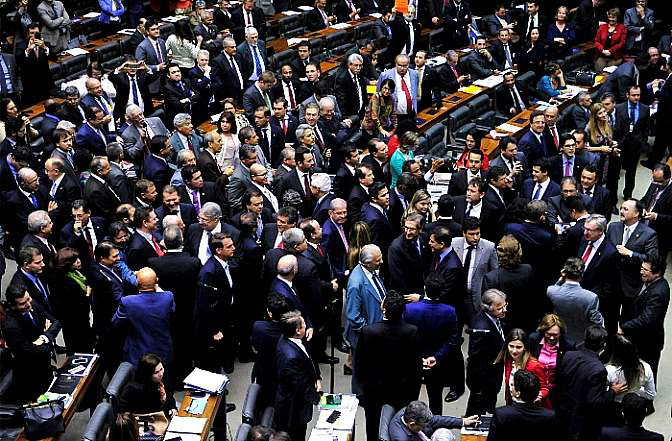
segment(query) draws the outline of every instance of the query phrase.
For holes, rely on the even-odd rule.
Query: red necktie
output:
[[[283,117],[282,124],[282,126],[284,134],[286,135],[287,133],[287,126],[286,121]]]
[[[582,257],[583,262],[586,264],[592,252],[593,248],[593,243],[594,242],[590,241]]]
[[[456,67],[451,65],[452,70],[457,80],[458,77],[459,79],[459,74],[456,68]]]
[[[555,126],[551,128],[551,130],[553,137],[554,142],[556,149],[559,148],[559,140],[557,130]]]
[[[152,237],[152,243],[156,252],[159,257],[163,256],[165,254],[160,247],[158,243],[154,237]]]
[[[291,83],[290,82],[287,86],[289,96],[290,100],[291,109],[295,109],[296,108],[296,104],[293,92]]]
[[[318,244],[316,248],[317,248],[318,253],[322,256],[326,255],[324,253],[324,251],[321,246],[321,245]]]
[[[310,185],[309,180],[307,172],[305,175],[304,173],[304,189],[306,200],[311,199],[312,195],[311,188],[310,190]]]
[[[193,142],[192,141],[191,136],[187,136],[187,142],[189,150],[190,150],[195,153],[194,150]]]
[[[406,97],[407,107],[407,113],[411,113],[413,110],[413,103],[410,92],[403,77],[401,77],[401,81],[402,89]]]

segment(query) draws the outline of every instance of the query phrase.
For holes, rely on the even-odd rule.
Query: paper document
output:
[[[168,427],[167,432],[172,432],[192,434],[200,434],[203,430],[208,419],[207,418],[193,417],[188,417],[174,416],[171,421]]]
[[[297,45],[303,41],[307,40],[304,38],[299,38],[293,37],[295,38],[291,38],[287,39],[287,43],[288,47],[290,47],[296,45]]]
[[[166,432],[164,436],[164,441],[176,440],[181,439],[181,441],[201,441],[201,437],[200,434],[180,433]]]
[[[508,132],[512,133],[516,133],[523,128],[508,123],[504,123],[496,127],[499,129]]]
[[[336,24],[328,26],[333,29],[340,30],[349,28],[351,25],[347,23],[338,23]]]
[[[82,16],[84,18],[90,19],[99,17],[102,14],[99,12],[90,12]]]
[[[69,49],[65,51],[65,53],[71,56],[85,55],[89,53],[87,50],[77,47],[78,48]]]
[[[304,11],[310,11],[314,9],[313,7],[309,6],[298,6],[298,9],[300,9]]]
[[[475,94],[479,93],[483,90],[482,88],[475,85],[469,85],[471,86],[461,87],[459,91],[470,94]]]
[[[285,15],[290,16],[295,15],[299,15],[302,13],[298,11],[293,11],[289,10],[287,11],[283,11],[282,14]]]
[[[219,393],[222,391],[229,380],[225,375],[218,374],[197,368],[196,368],[184,379],[184,384],[190,387],[212,393]]]
[[[503,82],[503,76],[501,75],[492,75],[486,78],[477,80],[473,82],[474,85],[483,87],[487,88],[491,88],[495,87]]]

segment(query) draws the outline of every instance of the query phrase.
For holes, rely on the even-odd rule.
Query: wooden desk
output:
[[[417,117],[425,120],[417,127],[422,134],[429,129],[429,128],[445,119],[450,111],[485,92],[489,89],[483,89],[482,91],[476,94],[470,94],[459,91],[453,94],[447,96],[442,99],[442,105],[435,113],[431,108],[423,110],[418,113]]]
[[[300,40],[313,40],[323,38],[330,34],[342,31],[341,30],[328,27],[318,31],[309,32],[305,34],[295,37]],[[296,47],[296,44],[289,46],[286,38],[280,38],[266,44],[267,49],[273,49],[274,53],[277,53],[288,48]],[[342,30],[348,33],[353,33],[357,26],[368,22],[375,21],[374,17],[366,16],[357,20],[349,21],[350,27]],[[287,45],[284,49],[276,50],[276,48],[282,48]]]
[[[98,372],[100,365],[100,358],[96,357],[93,362],[90,372],[80,380],[73,393],[71,403],[64,409],[63,414],[64,424],[66,429],[72,419],[77,411],[77,409],[82,402],[89,388],[94,381]],[[24,435],[23,430],[15,441],[29,441]],[[60,434],[56,436],[42,439],[38,441],[54,441],[59,438]]]
[[[463,441],[486,441],[487,437],[488,436],[474,435],[461,435],[460,440]]]
[[[79,47],[88,51],[90,56],[92,52],[94,52],[98,48],[106,44],[114,42],[119,43],[123,40],[130,38],[129,36],[120,34],[114,34],[109,36],[94,40],[93,40],[86,44]],[[58,56],[58,62],[50,61],[50,64],[54,64],[61,63],[75,57],[66,54]]]
[[[208,420],[204,427],[204,428],[200,435],[201,441],[205,441],[208,439],[209,433],[220,406],[223,400],[224,393],[217,395],[210,395],[204,411],[202,414],[192,414],[187,412],[192,400],[190,390],[185,390],[184,398],[178,411],[179,416],[189,417],[206,418]]]

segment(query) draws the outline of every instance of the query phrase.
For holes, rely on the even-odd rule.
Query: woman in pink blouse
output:
[[[548,408],[552,408],[552,404],[555,384],[555,375],[556,367],[564,355],[567,351],[576,349],[574,342],[565,337],[566,327],[562,320],[555,314],[547,314],[542,319],[536,331],[529,336],[530,344],[530,352],[538,361],[544,371],[549,392],[547,398],[542,400],[541,404]]]

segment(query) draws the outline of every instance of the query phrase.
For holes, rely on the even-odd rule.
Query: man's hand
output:
[[[337,279],[333,279],[331,282],[332,291],[335,292],[338,290],[338,281]]]
[[[437,17],[432,17],[431,22],[433,23],[431,24],[437,25],[439,23],[440,19]]]
[[[161,71],[165,69],[166,65],[165,63],[161,63],[157,66],[158,70],[160,70]]]
[[[633,251],[630,250],[625,247],[626,246],[620,245],[616,245],[616,248],[619,253],[624,256],[630,257],[633,255]]]
[[[305,337],[306,335],[306,340],[309,341],[312,339],[313,335],[313,328],[306,329]]]
[[[57,202],[52,200],[48,204],[48,210],[46,211],[50,212],[58,208],[58,204]]]
[[[655,212],[645,212],[644,218],[649,221],[655,221],[657,218],[658,214]]]
[[[321,392],[322,390],[322,384],[320,379],[317,379],[315,384],[317,392]]]
[[[351,128],[352,124],[352,120],[347,118],[342,121],[345,126],[349,128]]]
[[[418,294],[406,294],[408,295],[404,295],[404,299],[408,302],[417,302],[419,301],[421,296]]]
[[[430,169],[431,173],[435,173],[438,169],[444,165],[445,161],[442,159],[436,159],[432,161],[432,164]]]
[[[32,343],[37,346],[42,346],[40,345],[44,344],[44,340],[43,340],[42,336],[40,336]]]
[[[82,229],[82,221],[80,220],[75,220],[73,224],[73,229],[76,234],[80,234]]]
[[[218,333],[213,336],[213,338],[215,341],[219,341],[223,339],[223,334],[220,330]]]
[[[608,57],[609,56],[611,56],[611,52],[608,50],[604,50],[602,51],[603,55],[604,55]]]
[[[473,426],[480,422],[479,417],[478,415],[473,415],[473,416],[462,418],[463,427],[464,426]]]
[[[198,35],[196,36],[197,44],[201,44],[203,40],[203,36],[202,35]]]
[[[105,124],[109,124],[112,120],[112,115],[107,114],[103,119],[103,121]]]
[[[627,391],[628,387],[627,383],[616,383],[618,384],[613,384],[610,386],[616,395],[621,394]]]
[[[424,358],[422,360],[424,369],[430,369],[434,367],[436,365],[437,361],[435,357],[431,356],[432,357]]]
[[[44,331],[47,331],[51,325],[52,324],[50,320],[46,318],[45,323]]]
[[[457,81],[461,84],[469,78],[465,75],[460,75],[457,79]]]

